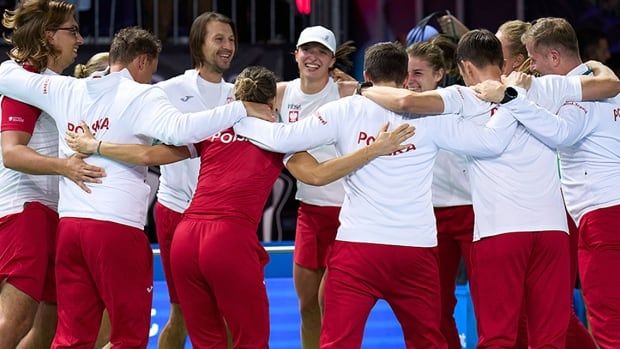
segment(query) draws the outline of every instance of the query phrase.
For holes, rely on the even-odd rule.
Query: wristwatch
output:
[[[363,81],[365,82],[358,83],[356,90],[356,94],[361,95],[362,93],[362,89],[373,86],[373,83],[369,81]]]
[[[514,88],[510,86],[508,86],[505,90],[503,99],[501,100],[500,104],[504,104],[509,102],[518,97],[518,91]]]

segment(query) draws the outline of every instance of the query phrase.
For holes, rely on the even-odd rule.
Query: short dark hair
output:
[[[492,65],[497,66],[501,69],[504,63],[504,60],[501,43],[497,37],[491,32],[485,29],[476,29],[468,32],[462,36],[458,44],[456,53],[457,63],[461,65],[461,61],[468,61],[478,68],[483,68]]]
[[[372,45],[365,51],[364,60],[364,69],[369,78],[375,82],[394,82],[401,85],[405,80],[408,74],[407,69],[408,56],[403,46],[399,43],[387,42],[383,42]]]
[[[273,72],[261,66],[251,66],[245,68],[237,77],[235,84],[235,97],[237,100],[261,103],[267,103],[276,96],[276,79]]]
[[[522,39],[523,43],[531,42],[536,49],[539,47],[550,48],[564,48],[566,53],[579,56],[579,49],[577,36],[573,27],[568,21],[562,18],[550,17],[537,19],[530,28],[523,34]]]
[[[161,50],[161,42],[151,33],[139,27],[128,27],[120,30],[114,37],[110,47],[109,58],[111,64],[119,63],[122,64],[128,64],[134,60],[139,55],[145,54],[151,59],[157,59]]]
[[[48,60],[58,55],[60,51],[51,46],[47,41],[45,32],[56,30],[66,21],[72,17],[75,17],[75,6],[68,2],[56,0],[24,0],[19,2],[14,10],[5,10],[2,21],[2,24],[8,29],[12,30],[11,35],[3,35],[5,41],[14,47],[8,53],[9,57],[19,63],[31,62],[38,71],[42,70],[46,68],[48,64]]]
[[[206,58],[204,56],[202,49],[207,34],[207,26],[210,21],[218,21],[230,25],[231,28],[235,37],[235,48],[237,48],[237,29],[232,19],[222,14],[215,12],[204,12],[194,20],[190,29],[189,42],[190,53],[193,67],[197,68],[201,67]]]

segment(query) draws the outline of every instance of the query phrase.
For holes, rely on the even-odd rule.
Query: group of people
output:
[[[401,325],[407,348],[461,348],[453,316],[455,279],[461,256],[465,259],[478,326],[479,348],[620,348],[620,295],[614,269],[620,262],[615,224],[620,214],[620,80],[601,64],[581,62],[575,33],[569,23],[559,18],[542,18],[534,24],[510,20],[494,34],[486,30],[469,30],[451,50],[440,36],[405,48],[395,43],[378,43],[365,50],[364,83],[334,79],[334,66],[353,50],[347,45],[337,46],[333,32],[321,26],[307,27],[299,36],[294,54],[300,78],[279,83],[272,72],[262,67],[246,67],[232,85],[222,79],[237,51],[237,31],[230,17],[206,11],[193,21],[188,42],[193,67],[177,77],[150,86],[162,46],[151,33],[136,27],[119,30],[112,41],[106,66],[80,69],[80,79],[58,76],[72,63],[82,42],[74,6],[62,0],[24,0],[4,15],[3,24],[12,30],[10,60],[0,64],[0,91],[2,95],[2,161],[0,168],[0,242],[6,247],[0,255],[0,348],[93,348],[101,339],[113,348],[144,348],[147,344],[153,286],[151,249],[143,232],[149,189],[145,183],[146,165],[163,165],[154,217],[171,304],[171,315],[159,338],[159,348],[182,348],[188,334],[194,348],[268,348],[270,315],[262,270],[269,259],[255,232],[273,184],[284,165],[298,180],[298,211],[293,272],[300,307],[302,348],[360,348],[366,319],[378,298],[387,300]],[[571,294],[579,270],[592,336],[571,311]],[[457,74],[465,85],[444,86],[449,74]],[[516,71],[533,71],[546,76],[534,78]]]

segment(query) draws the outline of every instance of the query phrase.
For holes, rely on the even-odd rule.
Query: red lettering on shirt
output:
[[[314,115],[318,118],[320,123],[323,125],[327,125],[327,121],[324,119],[322,115],[321,115],[317,112],[315,112]]]
[[[369,136],[367,132],[362,131],[361,130],[358,134],[357,139],[357,144],[363,144],[367,146],[375,142],[376,138],[373,136]],[[386,155],[393,156],[401,154],[411,151],[416,150],[416,146],[412,143],[406,145],[408,146],[404,149],[395,151],[395,152]]]
[[[104,129],[109,130],[109,118],[107,117],[102,117],[104,118],[100,118],[93,122],[90,126],[90,130],[94,137],[96,135],[97,131]],[[83,126],[76,125],[70,122],[67,122],[67,130],[71,132],[73,132],[80,133],[85,131],[82,127]]]
[[[48,77],[44,79],[43,84],[43,94],[46,95],[49,93],[49,88],[50,78]]]

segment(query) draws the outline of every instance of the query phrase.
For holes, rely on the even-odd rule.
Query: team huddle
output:
[[[222,78],[237,51],[236,26],[229,17],[210,11],[195,18],[188,39],[193,68],[170,79],[151,86],[161,48],[158,38],[137,26],[118,31],[102,64],[88,64],[77,79],[59,75],[74,61],[82,41],[73,4],[59,0],[23,0],[3,17],[11,59],[0,64],[1,123],[0,210],[0,348],[147,348],[153,288],[153,255],[143,230],[148,208],[147,165],[162,165],[155,209],[156,229],[171,305],[170,318],[159,338],[158,348],[183,348],[187,334],[194,348],[269,348],[269,306],[262,272],[269,257],[255,233],[273,185],[284,166],[298,181],[296,197],[300,202],[296,230],[293,277],[299,301],[302,348],[360,348],[367,316],[379,298],[387,301],[401,325],[407,348],[461,348],[454,319],[455,279],[461,258],[465,261],[478,328],[479,348],[620,348],[620,237],[615,223],[620,220],[620,82],[610,69],[597,62],[582,63],[573,27],[563,18],[542,18],[533,24],[510,20],[494,34],[486,30],[471,30],[450,45],[442,35],[407,47],[387,42],[374,44],[364,52],[364,84],[346,78],[333,67],[353,51],[348,43],[338,47],[333,32],[319,25],[302,30],[294,54],[300,77],[281,83],[266,67],[246,67],[231,85]],[[579,273],[591,331],[582,326],[572,308],[572,290]]]

